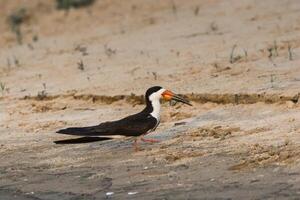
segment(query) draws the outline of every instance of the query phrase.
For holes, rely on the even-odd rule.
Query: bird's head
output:
[[[150,101],[150,102],[154,101],[158,101],[161,99],[163,99],[169,101],[173,100],[179,102],[181,102],[188,105],[192,106],[188,99],[184,98],[183,97],[176,94],[169,90],[163,88],[159,86],[155,86],[150,88],[146,91],[146,99]]]

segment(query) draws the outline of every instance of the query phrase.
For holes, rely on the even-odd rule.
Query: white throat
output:
[[[162,94],[165,90],[166,89],[160,89],[160,90],[154,93],[149,96],[149,99],[152,105],[153,109],[153,111],[149,114],[153,117],[157,119],[157,121],[160,121],[160,107],[161,107],[160,103],[160,99]]]

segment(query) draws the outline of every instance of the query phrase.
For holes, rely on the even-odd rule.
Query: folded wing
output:
[[[57,133],[73,135],[84,136],[104,136],[115,135],[134,136],[138,136],[147,133],[147,132],[155,127],[157,122],[155,118],[151,117],[143,116],[140,115],[142,114],[135,114],[137,115],[132,115],[117,121],[105,122],[95,126],[83,127],[72,127],[64,129],[57,131]]]

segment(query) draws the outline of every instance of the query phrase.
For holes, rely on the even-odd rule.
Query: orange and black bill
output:
[[[173,93],[174,92],[172,92],[168,90],[166,90],[166,91],[162,93],[163,98],[168,101],[173,100],[179,102],[181,102],[188,105],[192,106],[192,105],[189,101],[188,99],[184,98],[183,97]]]

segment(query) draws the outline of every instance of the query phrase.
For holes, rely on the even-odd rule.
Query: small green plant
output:
[[[78,51],[84,56],[88,55],[87,50],[87,48],[83,46],[79,45],[77,45],[74,50],[77,51]]]
[[[44,90],[40,91],[39,91],[37,95],[37,99],[39,100],[43,100],[47,98],[47,92]]]
[[[268,47],[269,56],[267,56],[271,59],[274,57],[278,57],[279,53],[278,55],[278,48],[276,40],[274,40],[273,46],[269,48]]]
[[[105,44],[104,47],[105,55],[106,53],[107,57],[111,57],[111,56],[116,54],[116,49],[113,49],[109,47]]]
[[[6,86],[5,83],[1,82],[0,83],[0,89],[3,96],[5,91],[6,90]]]
[[[84,68],[84,64],[82,60],[81,60],[77,63],[78,69],[81,69],[79,70],[84,71],[85,67]]]
[[[248,59],[248,53],[246,49],[244,49],[244,55],[246,62]]]
[[[270,76],[271,88],[274,88],[275,76],[275,74],[271,74]]]
[[[46,83],[43,83],[42,86],[43,86],[43,90],[42,91],[38,91],[37,98],[38,100],[42,100],[46,99],[48,94],[46,90],[47,90],[47,88]]]
[[[234,55],[234,51],[237,46],[236,43],[232,48],[230,56],[230,58],[229,62],[232,64],[238,61],[238,60],[242,59],[242,56],[240,55]]]
[[[8,16],[8,21],[12,32],[15,33],[18,44],[22,44],[22,40],[21,25],[22,24],[26,21],[29,17],[25,8],[21,8],[19,9]]]
[[[15,66],[20,67],[20,63],[18,59],[16,58],[18,57],[13,56],[13,59]]]
[[[61,9],[68,10],[71,8],[79,8],[88,6],[94,3],[95,0],[56,0],[57,9]]]
[[[158,80],[157,79],[158,76],[156,72],[152,72],[152,74],[154,78],[154,80]]]
[[[292,59],[293,61],[293,54],[292,49],[290,43],[288,43],[288,54],[290,62]]]

